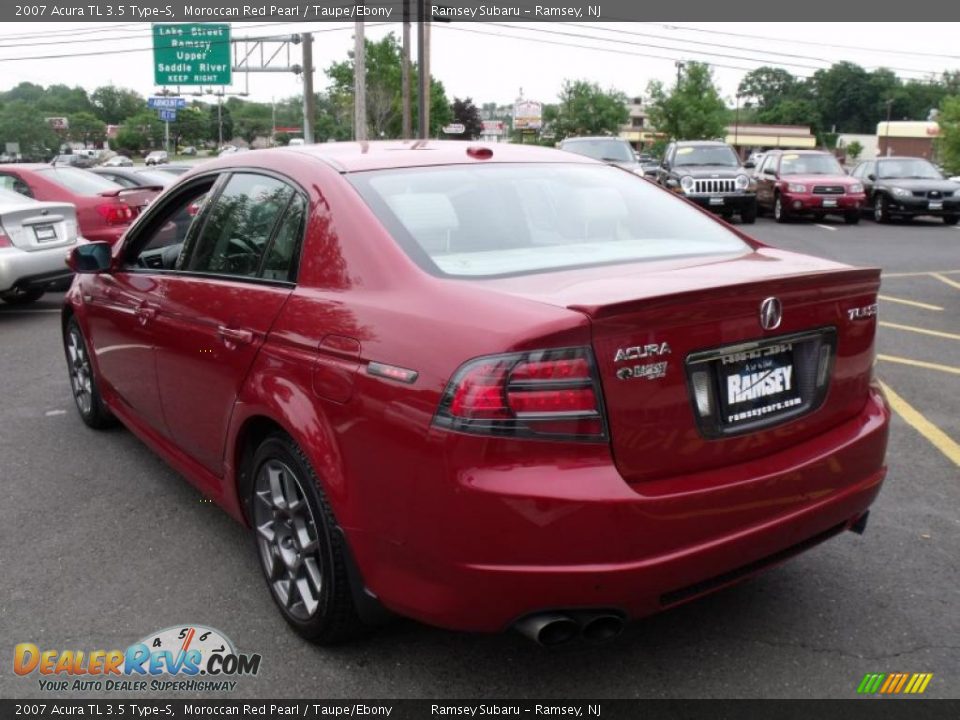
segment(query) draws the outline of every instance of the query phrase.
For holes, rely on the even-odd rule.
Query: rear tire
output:
[[[943,221],[945,225],[953,226],[958,224],[958,221],[960,221],[960,216],[954,215],[943,215]]]
[[[94,429],[104,429],[116,425],[116,420],[103,402],[90,358],[89,349],[78,322],[75,317],[71,317],[68,322],[64,331],[64,347],[71,387],[78,413],[85,424]]]
[[[367,628],[360,619],[353,600],[348,572],[348,550],[317,476],[301,449],[285,434],[273,433],[257,448],[252,462],[253,490],[250,515],[263,574],[272,596],[286,622],[304,639],[320,645],[331,645],[351,640],[363,634]]]
[[[859,212],[849,212],[844,215],[844,220],[847,225],[856,225],[860,223],[861,217]]]
[[[30,304],[37,301],[45,294],[45,290],[41,288],[25,290],[14,289],[0,294],[0,298],[6,303],[13,306],[22,306]]]

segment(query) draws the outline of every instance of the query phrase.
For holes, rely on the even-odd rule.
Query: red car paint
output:
[[[0,165],[0,183],[17,183],[11,188],[38,200],[70,202],[76,206],[80,234],[88,241],[103,241],[114,243],[120,239],[131,223],[159,191],[154,188],[135,188],[127,189],[117,185],[115,189],[106,189],[102,192],[87,194],[75,192],[56,180],[56,175],[50,171],[67,169],[76,172],[87,172],[76,168],[53,167],[48,165]]]
[[[857,522],[875,499],[884,477],[889,410],[872,377],[876,324],[849,311],[876,303],[879,273],[771,248],[748,238],[749,250],[737,257],[664,259],[474,281],[445,279],[425,273],[401,249],[345,176],[370,169],[484,163],[588,163],[589,159],[537,148],[493,145],[492,154],[467,152],[468,143],[349,143],[250,153],[214,160],[182,178],[236,168],[272,170],[296,182],[309,194],[310,212],[296,287],[277,287],[182,274],[125,271],[116,246],[112,272],[78,276],[64,305],[90,340],[102,392],[109,407],[133,432],[239,521],[248,523],[241,491],[245,453],[265,420],[285,430],[303,449],[320,478],[367,588],[387,609],[431,624],[466,630],[498,632],[528,613],[557,608],[612,608],[637,618],[732,583]],[[585,442],[471,434],[437,424],[445,387],[465,363],[479,357],[544,348],[592,348],[609,440]],[[834,328],[836,343],[828,395],[817,410],[762,430],[709,439],[698,426],[684,361],[694,352],[813,329]],[[618,381],[618,350],[670,345],[670,366],[659,380]],[[757,318],[761,300],[776,296],[783,302],[783,325],[764,331]],[[416,371],[412,385],[373,373],[371,362]],[[677,200],[677,212],[698,212]]]

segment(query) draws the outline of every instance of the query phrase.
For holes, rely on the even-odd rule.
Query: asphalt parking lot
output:
[[[863,537],[847,533],[756,579],[631,626],[615,643],[544,651],[516,634],[485,636],[453,633],[399,621],[359,644],[331,650],[308,646],[287,629],[263,585],[250,536],[122,428],[98,434],[83,426],[72,405],[59,338],[58,295],[51,295],[29,309],[0,308],[0,369],[4,400],[0,408],[0,471],[5,502],[0,503],[0,697],[40,697],[36,679],[14,676],[10,661],[15,643],[28,642],[56,649],[122,648],[160,628],[195,622],[221,629],[241,650],[263,655],[260,675],[243,680],[231,697],[392,698],[410,697],[519,698],[852,697],[866,672],[934,673],[926,697],[960,697],[960,289],[960,231],[929,220],[888,226],[799,223],[779,226],[763,218],[746,231],[776,246],[884,269],[878,370],[895,408],[889,456],[890,473]]]

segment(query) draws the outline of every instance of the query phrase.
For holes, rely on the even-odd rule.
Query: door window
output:
[[[251,173],[238,173],[233,175],[207,210],[203,228],[195,243],[192,239],[179,268],[190,272],[241,277],[258,277],[270,241],[285,210],[294,194],[294,190],[286,183],[268,176]],[[278,248],[278,257],[273,259],[274,273],[279,265],[283,250]]]

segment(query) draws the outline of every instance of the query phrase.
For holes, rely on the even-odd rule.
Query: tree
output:
[[[558,141],[571,136],[615,134],[629,118],[626,94],[613,89],[605,91],[596,83],[585,80],[565,80],[559,97],[560,101],[555,111],[550,111],[544,119],[548,122]]]
[[[5,105],[0,112],[0,144],[11,143],[18,143],[21,155],[27,159],[46,160],[58,150],[59,138],[44,119],[44,113],[38,110],[29,102],[22,100],[14,100]]]
[[[675,87],[668,92],[660,81],[652,81],[647,88],[651,99],[648,110],[652,126],[672,138],[685,140],[712,139],[725,136],[727,109],[713,80],[712,72],[707,64],[691,62],[686,65],[685,72]]]
[[[851,141],[846,148],[846,155],[851,162],[856,162],[864,150],[862,144],[857,141]]]
[[[106,125],[90,112],[78,112],[68,116],[69,126],[68,132],[70,137],[73,141],[82,143],[85,145],[102,143],[106,137]]]
[[[755,107],[761,111],[775,106],[783,99],[791,95],[799,82],[791,73],[783,69],[765,66],[747,73],[739,85],[738,90],[739,95],[744,99],[746,107]]]
[[[938,148],[944,167],[950,175],[960,174],[960,95],[945,98],[941,105],[938,120],[940,127],[940,135],[938,139]]]
[[[478,139],[482,133],[483,128],[479,110],[473,102],[471,98],[460,99],[455,97],[451,107],[453,122],[462,124],[465,129],[462,137],[465,139]]]
[[[170,125],[170,135],[174,148],[184,145],[194,145],[199,144],[206,138],[208,129],[207,116],[202,107],[193,106],[179,110],[177,114],[177,120]]]
[[[219,109],[219,116],[217,104],[209,107],[208,125],[206,137],[215,142],[219,142],[221,123],[222,125],[222,139],[225,144],[234,138],[234,129],[232,116],[229,106],[225,105]]]
[[[392,138],[400,137],[402,133],[401,59],[399,42],[392,32],[379,41],[365,40],[366,100],[366,110],[369,136],[375,138],[383,137]],[[352,128],[354,72],[353,52],[349,52],[347,60],[331,65],[326,72],[331,81],[329,89],[331,111],[339,115],[349,111],[348,122]],[[442,84],[431,77],[430,88],[430,136],[438,135],[441,127],[451,121],[452,113]],[[415,117],[419,94],[419,69],[415,63],[411,65],[412,104]]]
[[[121,124],[127,119],[144,110],[146,106],[144,98],[132,90],[109,85],[98,87],[90,96],[95,114],[99,119],[108,124]]]
[[[162,147],[164,135],[164,123],[160,121],[155,111],[146,110],[131,117],[123,124],[117,134],[116,143],[117,147],[131,153],[140,153],[145,150]]]

